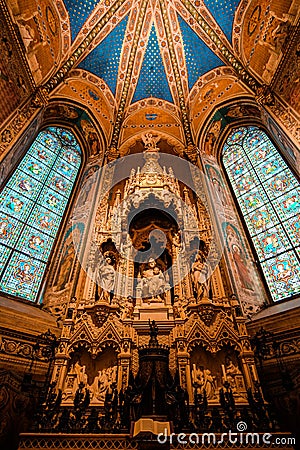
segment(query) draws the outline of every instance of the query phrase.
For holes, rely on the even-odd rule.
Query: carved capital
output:
[[[190,144],[186,147],[185,152],[189,160],[194,164],[198,163],[197,162],[197,158],[199,153],[199,151],[198,147],[193,144]]]
[[[106,150],[105,154],[107,158],[108,162],[111,162],[118,158],[120,155],[118,149],[114,147],[111,147]]]
[[[256,93],[256,101],[261,105],[265,105],[269,106],[274,105],[275,101],[274,95],[269,86],[265,85],[261,85],[263,86],[258,87]]]
[[[45,87],[40,87],[33,93],[32,102],[32,106],[36,108],[39,108],[47,105],[49,101],[49,95]]]

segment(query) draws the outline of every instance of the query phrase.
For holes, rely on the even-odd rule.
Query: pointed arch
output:
[[[0,292],[34,302],[38,302],[38,296],[50,254],[69,201],[82,161],[82,152],[77,140],[72,132],[62,127],[47,127],[37,135],[35,140],[6,184],[0,195]]]
[[[242,126],[233,130],[228,136],[222,151],[222,161],[230,184],[244,220],[251,240],[256,252],[261,269],[272,298],[275,302],[289,298],[300,293],[300,191],[299,182],[265,132],[257,126]],[[239,258],[238,247],[235,257]]]

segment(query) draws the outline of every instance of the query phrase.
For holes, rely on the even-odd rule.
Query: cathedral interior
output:
[[[216,448],[199,442],[189,447],[176,440],[159,444],[156,437],[162,429],[185,435],[242,431],[279,436],[276,447],[293,449],[300,425],[300,195],[299,183],[300,103],[300,0],[0,0],[0,392],[0,446],[2,450],[69,449],[101,449]],[[259,446],[239,444],[233,448],[263,448]]]

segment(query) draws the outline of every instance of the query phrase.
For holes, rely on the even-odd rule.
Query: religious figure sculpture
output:
[[[102,288],[102,291],[100,295],[100,300],[110,301],[111,297],[113,293],[115,280],[115,274],[114,263],[112,258],[110,254],[106,254],[104,263],[101,265],[98,273],[97,282]]]
[[[180,231],[178,231],[174,229],[172,229],[171,232],[171,238],[172,242],[176,247],[181,248],[182,246]]]
[[[242,375],[237,365],[234,364],[232,360],[229,356],[226,356],[225,361],[225,366],[222,366],[223,373],[224,377],[224,381],[227,381],[230,385],[232,389],[233,393],[240,389],[239,388],[239,383],[237,383],[237,378],[240,378]]]
[[[215,397],[216,393],[216,382],[215,378],[211,373],[210,369],[204,369],[203,367],[199,368],[193,363],[192,376],[192,380],[197,394],[203,394],[205,390],[206,399],[211,399]]]
[[[149,318],[150,338],[149,344],[153,344],[157,343],[158,329],[157,325],[155,321],[155,320],[150,321],[150,319]]]
[[[186,318],[186,315],[183,304],[181,300],[178,296],[174,296],[174,302],[173,307],[175,318],[184,319]]]
[[[123,306],[122,317],[121,315],[121,320],[130,319],[132,319],[133,311],[133,305],[130,297],[129,297]]]
[[[163,295],[167,288],[168,284],[162,271],[158,266],[156,262],[153,258],[150,258],[147,267],[142,272],[142,277],[140,282],[141,288],[142,298],[152,299],[158,301],[163,301]]]
[[[211,284],[210,277],[212,272],[211,268],[209,264],[206,260],[202,252],[198,252],[194,262],[192,265],[192,269],[191,274],[194,291],[197,299],[198,300],[209,298],[210,294],[210,288]]]
[[[74,372],[76,373],[77,377],[78,383],[82,383],[85,385],[87,384],[87,380],[86,367],[85,365],[81,366],[78,361],[76,363],[74,366]]]
[[[145,151],[151,152],[149,151],[157,151],[159,150],[156,144],[160,139],[160,138],[156,136],[156,137],[150,132],[146,133],[145,132],[142,136],[143,144],[144,142]]]
[[[117,377],[117,365],[112,367],[108,367],[98,371],[98,375],[94,377],[93,383],[89,386],[92,396],[90,401],[104,402],[107,393],[112,393],[116,385]]]
[[[79,361],[76,361],[76,363],[71,365],[68,373],[66,379],[65,387],[64,391],[63,396],[66,399],[71,396],[73,399],[80,385],[86,387],[87,385],[88,377],[86,373],[86,366],[79,363]]]

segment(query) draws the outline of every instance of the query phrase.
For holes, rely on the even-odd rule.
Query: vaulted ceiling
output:
[[[122,8],[123,13],[114,14],[105,25],[95,41],[79,61],[78,67],[88,71],[101,78],[106,82],[119,103],[121,99],[128,70],[132,73],[130,88],[126,97],[126,105],[148,97],[156,97],[179,105],[182,97],[186,99],[191,89],[199,77],[213,68],[224,65],[222,55],[213,41],[208,35],[205,26],[215,30],[221,42],[230,48],[233,22],[238,0],[201,0],[189,1],[167,0],[126,0],[122,2],[113,2],[117,9]],[[94,22],[104,13],[109,2],[100,2],[95,0],[79,1],[65,0],[70,22],[73,49],[75,50]],[[198,17],[196,21],[193,9],[199,14],[203,22],[200,26]]]
[[[235,54],[231,44],[234,16],[238,6],[238,0],[191,0],[106,0],[98,2],[94,0],[78,2],[65,0],[64,4],[68,12],[71,38],[70,50],[62,62],[61,73],[75,67],[104,81],[114,100],[115,112],[115,120],[111,143],[112,148],[117,148],[121,125],[124,121],[124,112],[133,104],[144,99],[156,98],[174,105],[181,120],[184,132],[184,139],[188,145],[193,145],[193,141],[189,118],[190,93],[201,76],[216,68],[228,66],[228,60],[235,63],[240,72],[243,68]],[[59,72],[54,80],[55,85],[60,78]]]
[[[12,18],[23,42],[23,47],[31,72],[28,77],[33,79],[32,92],[36,90],[49,101],[67,101],[79,104],[94,114],[95,122],[104,133],[106,144],[112,148],[117,148],[134,134],[137,128],[158,127],[165,128],[166,132],[186,146],[193,146],[201,127],[218,104],[243,97],[254,101],[264,83],[269,83],[279,63],[286,30],[298,17],[297,8],[298,0],[172,0],[7,0]],[[7,107],[4,95],[3,107]]]

